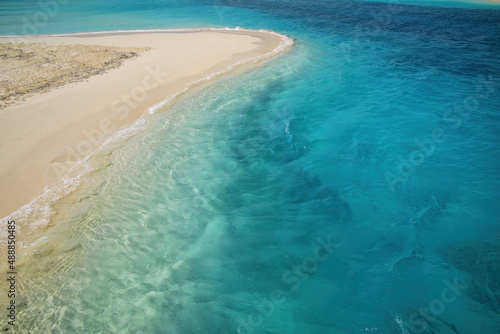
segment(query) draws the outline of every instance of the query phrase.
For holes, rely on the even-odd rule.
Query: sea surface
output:
[[[291,37],[296,43],[290,51],[245,73],[227,77],[196,90],[139,122],[119,139],[106,144],[87,161],[94,169],[83,176],[84,189],[58,204],[57,224],[31,247],[31,260],[20,266],[17,333],[183,333],[309,333],[313,334],[378,333],[499,334],[500,328],[500,7],[470,2],[437,1],[379,2],[370,1],[252,0],[203,1],[191,0],[73,0],[23,1],[3,0],[0,4],[0,34],[45,34],[118,30],[223,27],[273,30]]]

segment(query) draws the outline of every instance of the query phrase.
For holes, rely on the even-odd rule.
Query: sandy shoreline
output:
[[[184,90],[190,85],[208,78],[215,73],[227,71],[234,66],[252,59],[264,58],[276,53],[278,49],[291,41],[282,36],[268,32],[241,30],[197,30],[192,31],[118,32],[33,37],[21,39],[26,43],[93,45],[124,48],[149,48],[137,57],[125,61],[123,65],[104,74],[91,77],[83,82],[69,84],[46,93],[29,97],[23,102],[0,110],[0,122],[2,129],[0,140],[0,184],[2,191],[0,202],[0,217],[5,217],[29,202],[44,189],[60,180],[71,167],[98,147],[113,133],[136,120],[152,107]],[[0,37],[0,43],[7,43],[12,39]]]

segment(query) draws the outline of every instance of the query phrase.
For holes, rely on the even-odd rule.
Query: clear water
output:
[[[294,50],[248,73],[223,80],[187,96],[172,107],[148,118],[143,130],[127,140],[110,145],[94,158],[100,169],[85,178],[90,188],[60,209],[69,215],[38,244],[31,263],[21,268],[23,289],[18,332],[28,333],[499,333],[500,324],[500,194],[500,97],[500,10],[484,5],[450,8],[348,1],[233,1],[70,1],[36,33],[191,27],[240,27],[273,30],[295,38]],[[39,4],[5,0],[0,6],[0,34],[20,33],[19,16],[31,17]]]

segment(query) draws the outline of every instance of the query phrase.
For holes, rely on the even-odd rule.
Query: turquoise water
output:
[[[500,11],[495,7],[479,5],[468,8],[432,7],[349,1],[233,1],[72,1],[64,6],[36,33],[191,27],[235,27],[271,29],[295,38],[294,50],[248,73],[223,80],[181,99],[170,109],[151,115],[134,136],[105,148],[94,158],[100,169],[85,177],[90,189],[63,208],[70,215],[40,243],[35,264],[26,269],[25,286],[37,286],[21,299],[20,333],[498,333],[500,326],[499,132],[500,118]],[[0,33],[20,34],[19,15],[31,18],[38,4],[10,1],[0,4]]]

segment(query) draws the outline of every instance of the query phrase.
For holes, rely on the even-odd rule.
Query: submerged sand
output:
[[[242,30],[197,30],[191,31],[102,33],[22,38],[23,45],[11,44],[9,38],[0,38],[1,50],[8,50],[10,55],[0,59],[1,65],[10,69],[6,62],[15,62],[8,57],[15,55],[35,60],[30,70],[20,68],[12,70],[9,85],[1,85],[7,101],[13,102],[17,97],[28,96],[23,102],[12,104],[0,110],[0,186],[2,190],[0,197],[0,217],[17,218],[12,213],[28,203],[46,189],[58,183],[72,166],[96,149],[110,136],[118,130],[131,124],[154,106],[218,72],[224,72],[239,64],[265,58],[278,53],[283,46],[292,43],[286,37],[269,32]],[[50,90],[45,94],[27,95]]]

